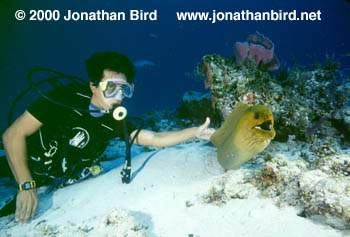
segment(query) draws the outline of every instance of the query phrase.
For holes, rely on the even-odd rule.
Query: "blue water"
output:
[[[67,73],[87,78],[84,62],[93,52],[108,50],[118,51],[127,55],[135,62],[152,62],[138,67],[135,82],[135,96],[126,103],[131,115],[140,115],[156,109],[171,108],[178,105],[182,96],[186,91],[193,90],[205,92],[203,83],[188,78],[185,74],[192,71],[205,54],[215,53],[228,57],[233,56],[233,46],[236,41],[245,41],[248,35],[257,31],[269,37],[275,44],[275,52],[282,65],[290,65],[294,58],[301,65],[310,66],[316,60],[324,60],[326,54],[338,56],[350,52],[350,35],[349,31],[350,13],[350,4],[345,0],[330,1],[308,0],[282,1],[272,0],[260,1],[256,0],[232,1],[223,0],[209,1],[160,0],[146,1],[73,1],[63,0],[52,3],[43,0],[33,1],[18,1],[14,3],[5,0],[0,3],[0,18],[1,22],[0,33],[0,98],[2,111],[0,121],[0,129],[6,128],[7,112],[13,99],[27,86],[26,72],[33,67],[48,67]],[[46,22],[16,21],[13,13],[20,8],[27,12],[31,9],[59,9],[62,13],[69,9],[76,11],[95,11],[101,9],[108,11],[127,11],[131,9],[138,9],[146,11],[158,10],[158,20],[154,22],[147,21],[101,22]],[[176,19],[176,11],[239,11],[243,10],[258,11],[274,10],[321,11],[321,21],[299,22],[282,21],[278,22],[266,21],[218,22],[214,24],[207,22],[181,22]],[[21,102],[16,112],[21,113],[30,102],[35,93]],[[350,57],[341,57],[342,67],[350,67]]]

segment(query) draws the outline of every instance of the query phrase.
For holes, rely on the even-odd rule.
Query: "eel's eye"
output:
[[[259,113],[255,113],[254,117],[255,119],[259,119]]]

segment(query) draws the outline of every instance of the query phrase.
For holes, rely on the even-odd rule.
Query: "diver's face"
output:
[[[117,99],[115,98],[105,98],[102,89],[99,85],[95,86],[90,82],[90,87],[93,95],[92,96],[92,103],[96,106],[101,109],[106,109],[104,110],[112,109],[114,104],[121,104],[122,100],[122,98]],[[104,72],[103,77],[100,81],[104,81],[109,79],[116,78],[127,80],[125,74],[105,69]]]

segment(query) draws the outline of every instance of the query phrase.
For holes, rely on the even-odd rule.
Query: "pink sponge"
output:
[[[279,62],[277,58],[274,54],[274,45],[271,40],[266,37],[258,32],[256,34],[248,36],[247,42],[236,42],[235,47],[235,52],[236,60],[237,64],[241,64],[243,62],[249,57],[250,57],[256,62],[257,66],[260,62],[267,66],[267,69],[271,71],[273,70],[277,70],[280,66]]]

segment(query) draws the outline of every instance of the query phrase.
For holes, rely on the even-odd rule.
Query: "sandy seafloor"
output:
[[[123,159],[103,162],[105,172],[97,176],[76,184],[58,190],[50,194],[45,194],[42,187],[39,191],[39,205],[36,217],[32,222],[26,225],[18,225],[14,220],[14,215],[0,218],[0,236],[121,236],[152,236],[175,237],[223,237],[243,236],[247,237],[264,236],[319,237],[350,236],[350,232],[346,230],[338,230],[330,226],[314,220],[298,216],[295,208],[287,205],[281,208],[276,205],[273,199],[264,197],[258,192],[247,199],[232,199],[220,206],[203,202],[203,194],[207,192],[213,181],[225,173],[216,161],[216,148],[207,142],[199,141],[142,153],[142,147],[134,146],[133,151],[132,169],[135,173],[132,182],[128,184],[121,184],[120,174],[123,164]],[[293,149],[286,143],[278,146],[285,146],[279,151],[275,151],[293,159]],[[110,148],[107,152],[113,152],[116,148]]]

